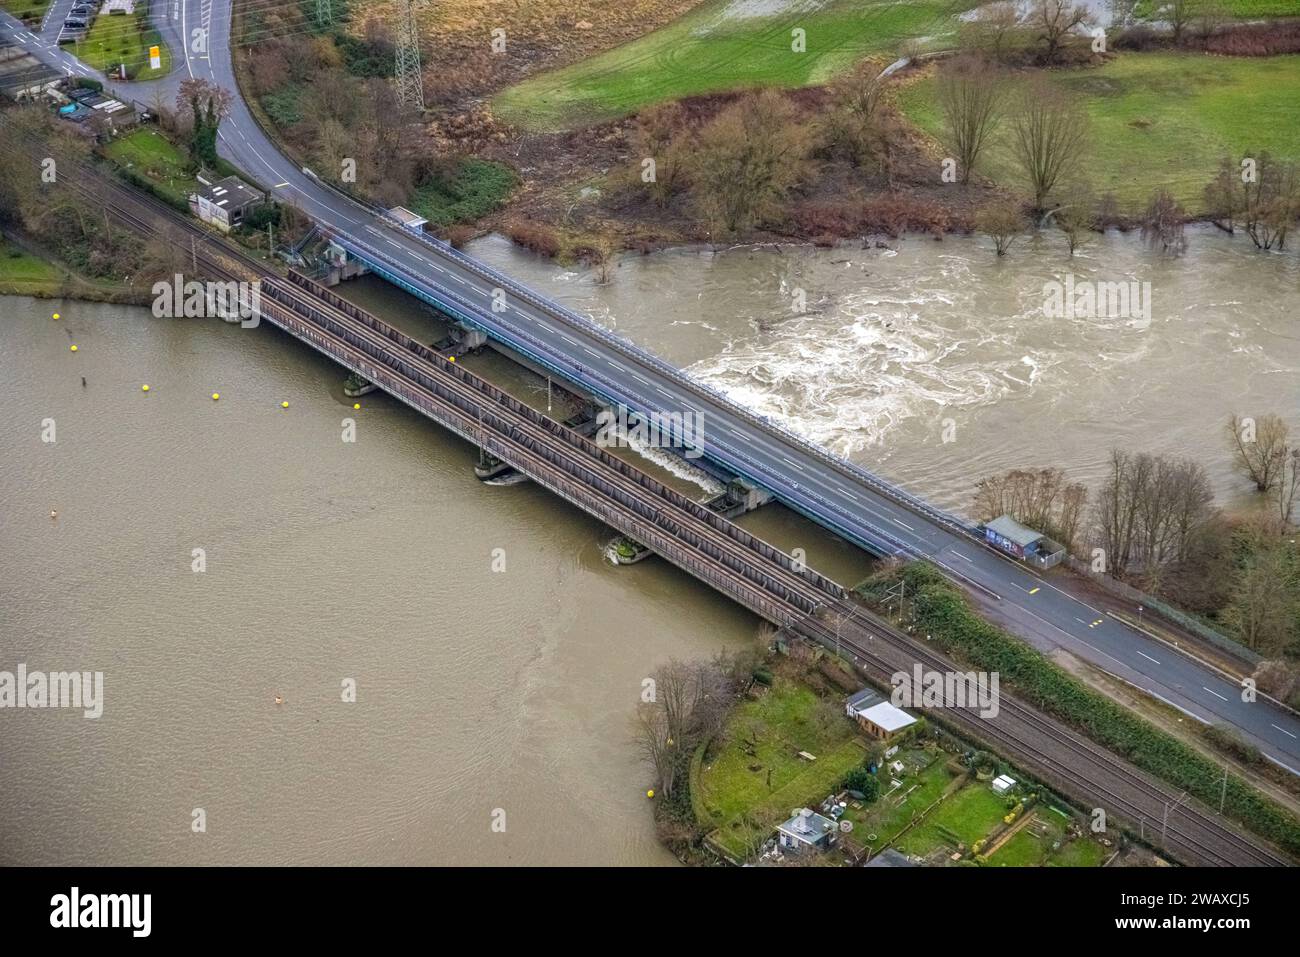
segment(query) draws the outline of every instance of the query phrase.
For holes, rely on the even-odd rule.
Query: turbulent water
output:
[[[103,670],[104,716],[33,710],[0,712],[0,863],[662,863],[670,858],[655,842],[629,723],[643,676],[668,657],[697,658],[752,639],[755,619],[657,560],[617,569],[600,559],[609,531],[533,486],[487,487],[472,478],[473,450],[382,394],[366,396],[358,413],[341,394],[342,370],[266,325],[253,331],[214,322],[152,319],[145,310],[0,298],[0,368],[8,390],[0,437],[0,669]],[[1018,245],[1000,262],[980,240],[907,240],[890,249],[681,251],[624,259],[606,286],[487,238],[473,249],[757,408],[948,506],[963,506],[978,475],[1019,465],[1055,464],[1095,481],[1111,445],[1176,452],[1201,459],[1225,497],[1235,489],[1220,431],[1228,411],[1294,413],[1300,406],[1296,255],[1256,255],[1245,241],[1196,232],[1185,258],[1165,259],[1125,236],[1098,241],[1072,262],[1054,242]],[[1045,319],[1041,287],[1067,270],[1081,277],[1151,281],[1151,322]],[[865,569],[863,556],[778,507],[746,517],[747,527],[847,581]],[[373,278],[343,290],[429,342],[442,334],[430,313]],[[469,363],[545,409],[546,385],[488,352]],[[342,419],[356,418],[358,442],[341,442]],[[193,548],[205,549],[206,571],[192,572]],[[691,477],[667,478],[683,490],[703,494]],[[341,700],[344,680],[356,680],[356,703]],[[55,420],[57,442],[41,442],[46,419]],[[491,832],[495,810],[505,811],[506,833]],[[195,809],[204,810],[207,833],[192,832]],[[492,571],[494,548],[504,549],[505,571]],[[944,419],[954,421],[955,442],[942,442]]]
[[[1097,237],[1072,258],[1055,236],[1019,243],[1000,260],[984,240],[911,238],[883,248],[686,250],[622,260],[611,284],[598,287],[584,271],[559,271],[493,237],[478,244],[474,253],[520,273],[564,301],[592,315],[760,412],[950,508],[967,508],[976,478],[1017,466],[1061,465],[1082,482],[1098,482],[1110,447],[1179,453],[1201,460],[1226,503],[1239,495],[1222,430],[1229,413],[1295,415],[1300,408],[1300,256],[1258,253],[1246,238],[1195,228],[1184,256],[1174,258],[1149,250],[1136,235]],[[1150,283],[1150,318],[1050,318],[1044,314],[1044,285],[1070,274],[1083,281]]]

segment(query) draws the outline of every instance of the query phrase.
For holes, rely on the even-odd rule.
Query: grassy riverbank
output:
[[[1156,188],[1167,187],[1189,212],[1196,213],[1204,208],[1203,191],[1224,154],[1239,156],[1266,150],[1276,157],[1300,158],[1300,56],[1234,58],[1185,53],[1122,54],[1099,68],[1055,71],[1047,74],[1055,84],[1082,97],[1092,123],[1086,166],[1092,186],[1099,193],[1112,192],[1127,211],[1143,207]],[[945,142],[942,117],[935,97],[935,81],[932,74],[903,87],[897,101],[908,119],[941,143]],[[1019,188],[1021,179],[1005,137],[998,137],[980,164],[982,172],[1004,187]]]
[[[712,0],[671,24],[599,56],[527,80],[504,91],[491,102],[494,112],[502,119],[530,130],[562,129],[610,120],[649,105],[693,95],[762,86],[797,87],[823,82],[871,53],[895,53],[908,39],[937,44],[955,35],[957,13],[975,4],[969,0],[920,0],[903,4],[885,0],[831,0],[809,4],[739,4],[731,0]],[[804,30],[806,48],[802,53],[792,49],[794,29]],[[777,7],[780,13],[758,15],[764,7]]]
[[[101,302],[136,304],[149,301],[146,292],[121,283],[92,281],[79,276],[67,269],[9,240],[0,238],[0,295],[28,296],[38,298],[62,298]]]

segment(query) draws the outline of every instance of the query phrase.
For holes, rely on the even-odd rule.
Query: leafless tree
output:
[[[671,796],[696,743],[719,731],[732,699],[734,673],[724,654],[708,662],[690,663],[672,659],[653,672],[653,699],[639,703],[634,720],[634,734],[643,757],[652,765],[660,788],[665,796]]]
[[[1043,77],[1037,77],[1022,88],[1012,118],[1012,150],[1032,190],[1034,209],[1045,210],[1049,196],[1059,183],[1080,164],[1088,136],[1089,123],[1087,114],[1077,102]]]
[[[1073,546],[1078,535],[1088,494],[1084,484],[1070,482],[1062,469],[1044,468],[1033,470],[1018,469],[983,479],[977,485],[974,505],[976,513],[982,522],[1006,514],[1069,547]]]
[[[986,206],[977,212],[975,219],[975,228],[994,240],[996,255],[1000,257],[1006,254],[1017,237],[1025,231],[1026,227],[1025,219],[1013,205],[1003,202],[997,202]]]
[[[1300,448],[1290,447],[1284,451],[1276,485],[1276,497],[1280,522],[1285,526],[1290,526],[1296,516],[1295,511],[1297,497],[1300,492]]]
[[[1085,241],[1089,232],[1096,224],[1095,211],[1097,202],[1095,197],[1086,187],[1076,186],[1068,191],[1061,204],[1053,212],[1052,219],[1065,235],[1071,257]]]
[[[1275,486],[1285,465],[1289,439],[1289,425],[1276,414],[1267,414],[1256,419],[1244,418],[1232,413],[1227,423],[1228,440],[1234,456],[1234,463],[1239,471],[1253,482],[1260,493],[1266,493]]]
[[[1011,52],[1012,45],[1020,31],[1020,17],[1017,4],[1008,0],[1000,0],[978,8],[972,20],[962,26],[960,38],[963,48],[987,57],[998,63],[1006,62]]]
[[[1186,240],[1184,227],[1187,216],[1182,207],[1166,189],[1160,188],[1155,191],[1149,202],[1143,218],[1141,230],[1143,238],[1149,245],[1159,244],[1163,252],[1179,256],[1186,248]]]
[[[1167,567],[1186,558],[1196,534],[1217,515],[1210,484],[1202,466],[1191,460],[1113,450],[1109,476],[1097,496],[1093,514],[1098,544],[1105,550],[1110,572],[1119,578],[1131,573],[1140,573],[1155,588]]]
[[[1006,80],[1001,74],[974,57],[964,56],[945,62],[939,70],[937,84],[938,101],[960,168],[960,182],[966,183],[988,138],[998,124],[1006,89]]]
[[[758,222],[778,214],[781,201],[804,176],[809,144],[807,133],[780,91],[766,90],[725,109],[702,130],[690,160],[690,177],[698,207],[715,230],[731,235],[746,231]]]
[[[1086,6],[1065,0],[1035,0],[1026,21],[1029,26],[1036,31],[1044,49],[1044,61],[1050,63],[1054,62],[1074,31],[1081,26],[1092,26],[1094,19]]]
[[[1286,237],[1300,215],[1300,170],[1295,163],[1277,161],[1266,152],[1261,152],[1255,160],[1253,173],[1243,169],[1242,180],[1242,217],[1245,230],[1259,249],[1284,248]]]
[[[1206,212],[1214,224],[1230,234],[1235,234],[1235,224],[1242,207],[1243,197],[1241,187],[1241,170],[1230,156],[1223,156],[1214,176],[1204,189]]]
[[[630,174],[633,188],[647,190],[656,205],[663,207],[686,186],[682,170],[682,156],[689,148],[685,111],[679,103],[670,103],[651,107],[641,112],[631,136],[631,153],[635,162]],[[644,162],[647,158],[654,161],[654,176],[646,182]]]
[[[1300,604],[1297,600],[1298,587],[1294,557],[1287,542],[1262,540],[1255,543],[1234,580],[1231,596],[1222,616],[1223,620],[1248,647],[1267,657],[1278,656],[1294,639],[1297,619],[1300,615]]]

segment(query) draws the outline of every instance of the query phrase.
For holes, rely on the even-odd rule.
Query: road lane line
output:
[[[1203,686],[1203,690],[1204,690],[1214,695],[1224,701],[1230,700],[1224,696],[1219,694],[1211,689],[1207,687]]]
[[[1275,724],[1271,724],[1271,726],[1285,734],[1293,738],[1297,738],[1297,735]]]
[[[1135,649],[1139,655],[1156,664],[1159,665],[1162,663],[1160,661],[1145,653],[1139,650]]]

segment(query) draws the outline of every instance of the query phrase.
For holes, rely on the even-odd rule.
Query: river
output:
[[[41,710],[0,711],[0,863],[91,864],[308,863],[660,864],[672,859],[656,844],[629,724],[643,677],[667,657],[703,657],[754,640],[757,620],[658,560],[618,569],[600,558],[608,530],[533,486],[485,487],[472,476],[473,449],[377,393],[353,412],[337,367],[266,325],[250,330],[211,321],[153,319],[145,309],[0,298],[0,365],[8,390],[0,434],[0,669],[104,671],[104,716]],[[888,249],[677,251],[621,258],[609,285],[537,259],[492,236],[472,249],[757,408],[951,508],[965,506],[978,475],[1023,464],[1054,464],[1093,482],[1111,444],[1199,457],[1225,497],[1238,494],[1219,431],[1228,411],[1293,413],[1300,405],[1296,256],[1256,255],[1245,241],[1197,230],[1183,259],[1155,256],[1133,236],[1100,239],[1071,262],[1051,239],[1023,243],[998,262],[981,240],[905,240]],[[1151,324],[1042,317],[1042,283],[1064,273],[1152,282]],[[769,507],[743,520],[753,530],[847,581],[866,570],[865,558],[782,509]],[[438,325],[424,309],[370,277],[342,290],[406,328],[435,339]],[[488,353],[469,362],[544,408],[545,385]],[[341,441],[342,419],[356,419],[357,442]],[[193,548],[205,549],[206,571],[192,571]],[[955,421],[955,442],[942,442],[944,418]],[[55,420],[56,442],[42,442],[45,419]],[[203,809],[207,831],[193,833],[194,809]],[[504,549],[505,571],[492,571],[493,549]],[[356,702],[342,701],[345,680],[355,681]],[[492,831],[495,810],[505,811],[505,833]]]

